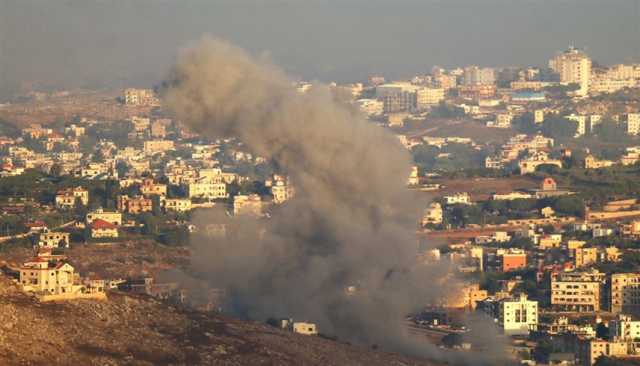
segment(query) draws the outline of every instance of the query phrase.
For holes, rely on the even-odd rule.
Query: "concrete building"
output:
[[[640,321],[636,320],[633,320],[631,316],[620,314],[616,318],[609,321],[609,336],[611,340],[618,341],[636,341],[640,340]]]
[[[593,338],[581,338],[578,343],[578,347],[577,358],[580,360],[579,365],[584,366],[590,366],[594,365],[600,356],[617,357],[625,356],[629,354],[629,344],[626,342],[621,342],[609,341]]]
[[[163,152],[174,149],[174,142],[171,140],[149,140],[144,142],[144,146],[143,148],[146,153],[154,154],[153,153]]]
[[[302,322],[294,322],[292,325],[292,331],[295,333],[306,335],[317,335],[318,333],[317,329],[316,324],[312,323]]]
[[[616,273],[611,274],[609,286],[611,291],[610,296],[610,311],[614,313],[638,313],[640,310],[640,273]]]
[[[42,248],[68,248],[70,241],[70,233],[64,232],[53,232],[48,230],[44,230],[39,236],[38,246]]]
[[[117,198],[117,209],[121,212],[132,214],[137,214],[147,212],[152,212],[153,208],[153,203],[151,199],[146,198],[142,196],[129,197],[128,195],[119,195]]]
[[[163,201],[163,207],[165,211],[186,212],[191,210],[192,206],[191,199],[187,198],[168,198]]]
[[[468,193],[464,192],[460,192],[445,196],[442,198],[445,200],[445,204],[447,205],[462,204],[468,205],[472,204],[470,195]]]
[[[519,297],[500,300],[499,305],[499,314],[498,321],[501,328],[506,335],[528,335],[530,331],[537,330],[538,320],[538,301],[528,300],[526,294],[521,294]]]
[[[118,231],[118,227],[110,222],[100,219],[95,219],[90,225],[90,237],[95,239],[106,238],[117,238],[119,235]]]
[[[577,311],[592,312],[599,311],[601,307],[602,292],[605,276],[606,275],[595,270],[590,272],[567,272],[553,273],[551,277],[551,304],[554,309],[561,311]]]
[[[429,206],[424,212],[421,222],[421,226],[425,227],[430,224],[434,225],[438,225],[442,223],[443,219],[443,213],[442,206],[436,202],[432,202]]]
[[[196,198],[194,197],[213,199],[223,199],[228,197],[225,183],[215,183],[210,181],[206,180],[200,180],[197,182],[189,183],[187,186],[187,193],[189,198]]]
[[[77,202],[78,203],[84,206],[88,205],[89,201],[89,191],[79,186],[78,187],[59,190],[56,194],[55,199],[55,203],[56,207],[61,208],[75,208]]]
[[[355,101],[355,103],[359,110],[369,117],[382,115],[384,112],[384,105],[383,101],[375,99],[359,99]]]
[[[572,47],[549,61],[549,67],[557,73],[559,74],[561,83],[566,84],[578,84],[579,88],[576,93],[577,95],[584,96],[588,95],[590,83],[592,63],[591,60],[584,52]]]
[[[234,196],[233,207],[234,211],[234,215],[249,215],[262,216],[262,202],[260,196],[256,194],[251,194],[249,195],[238,195]]]
[[[495,70],[492,68],[481,68],[477,66],[473,65],[464,68],[463,84],[468,86],[481,85],[486,85],[495,84],[496,79],[495,74]]]
[[[99,219],[110,223],[114,225],[122,225],[122,214],[118,212],[105,211],[101,208],[94,211],[87,213],[86,218],[86,224],[92,224],[95,220]]]
[[[640,113],[630,113],[625,116],[625,121],[624,121],[626,129],[627,134],[635,136],[639,134],[640,132]]]

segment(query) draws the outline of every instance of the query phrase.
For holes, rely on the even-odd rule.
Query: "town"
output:
[[[422,264],[447,264],[454,279],[449,298],[425,305],[422,312],[407,315],[408,327],[415,336],[461,352],[479,347],[466,339],[465,314],[482,314],[509,340],[509,358],[528,365],[618,365],[618,361],[640,360],[640,205],[640,64],[599,65],[585,51],[572,47],[553,56],[545,66],[433,68],[429,73],[394,81],[377,74],[360,83],[328,85],[334,96],[372,123],[393,133],[413,158],[414,169],[408,173],[406,188],[420,197],[424,215],[416,218],[415,261]],[[234,221],[244,216],[267,221],[296,194],[295,182],[236,138],[209,140],[191,130],[164,110],[160,90],[128,88],[114,92],[83,91],[27,92],[0,105],[0,254],[3,274],[39,301],[109,301],[110,292],[139,292],[177,305],[217,310],[226,295],[225,288],[210,288],[195,296],[179,284],[161,279],[163,271],[186,267],[191,236],[223,237],[236,235]],[[272,325],[308,335],[323,333],[311,319],[272,319]],[[220,221],[203,223],[193,221],[196,211],[220,210]],[[310,93],[317,85],[302,81],[293,85],[299,93]]]

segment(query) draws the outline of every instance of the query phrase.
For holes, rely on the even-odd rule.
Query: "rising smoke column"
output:
[[[328,88],[318,87],[304,94],[298,93],[284,73],[265,59],[254,59],[242,50],[222,41],[205,39],[181,52],[164,93],[165,103],[175,116],[195,131],[211,138],[237,137],[254,153],[272,160],[291,177],[296,190],[296,196],[277,211],[268,222],[267,230],[260,230],[262,224],[246,219],[237,219],[234,224],[241,227],[232,238],[217,239],[200,237],[193,241],[192,263],[198,271],[206,273],[213,283],[229,290],[232,310],[238,315],[259,320],[274,316],[317,322],[322,332],[364,344],[377,344],[392,350],[434,355],[435,350],[427,345],[413,343],[405,334],[404,319],[407,314],[442,296],[447,287],[441,285],[446,270],[416,264],[415,226],[419,211],[418,202],[405,186],[410,169],[410,155],[392,134],[368,122],[347,106],[337,102]],[[203,213],[195,221],[204,224],[212,221],[212,213]],[[358,291],[350,296],[345,291],[346,286],[357,285]]]

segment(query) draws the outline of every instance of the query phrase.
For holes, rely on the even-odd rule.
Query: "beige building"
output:
[[[421,226],[426,226],[430,224],[437,225],[442,223],[443,219],[443,210],[441,205],[437,202],[432,202],[429,206],[424,212],[421,222]]]
[[[85,206],[89,203],[89,191],[79,186],[74,188],[70,188],[58,191],[56,195],[55,200],[56,207],[61,208],[74,208],[77,202]]]
[[[206,180],[199,180],[198,182],[194,182],[187,185],[187,193],[189,198],[200,197],[200,198],[217,199],[223,199],[228,197],[225,183],[216,183]]]
[[[597,263],[598,259],[598,248],[594,247],[587,248],[581,247],[574,250],[575,262],[575,267],[578,268],[586,266]]]
[[[163,152],[174,149],[174,142],[170,140],[150,140],[144,142],[144,151],[147,153],[154,153]]]
[[[106,211],[99,209],[86,214],[86,224],[92,224],[95,220],[99,219],[110,223],[114,225],[122,225],[122,214],[118,212]]]
[[[153,90],[149,89],[144,89],[126,88],[124,92],[123,98],[126,105],[139,106],[146,106],[157,105],[158,101],[154,94]]]
[[[585,169],[599,169],[613,166],[615,162],[608,160],[602,160],[598,159],[592,155],[590,154],[585,157],[584,162]]]
[[[90,234],[91,238],[97,239],[104,238],[117,238],[119,235],[117,226],[111,223],[101,219],[95,219],[90,226]]]
[[[251,194],[249,195],[235,195],[233,203],[234,215],[244,215],[246,214],[251,215],[262,216],[262,202],[260,196],[256,194]]]
[[[62,232],[53,232],[48,230],[44,230],[39,236],[38,246],[44,248],[51,248],[68,247],[70,242],[70,233]]]
[[[576,94],[582,96],[586,96],[589,92],[592,64],[591,60],[584,52],[574,48],[571,48],[552,59],[549,63],[550,68],[559,74],[561,83],[566,84],[578,84],[580,88],[578,89]]]
[[[144,179],[140,187],[141,193],[145,196],[157,195],[160,196],[166,196],[167,188],[166,184],[155,183],[152,179]]]
[[[27,262],[22,265],[19,270],[19,279],[22,289],[27,292],[33,293],[38,297],[40,301],[67,300],[82,298],[102,299],[106,298],[104,285],[104,281],[99,280],[87,281],[83,284],[80,277],[71,265],[60,258],[50,255],[50,253],[40,253],[38,256]]]
[[[296,333],[306,335],[317,335],[318,333],[317,329],[316,324],[312,323],[302,322],[294,322],[292,325],[292,329],[294,333]]]
[[[554,309],[561,311],[579,311],[590,312],[599,311],[601,307],[601,295],[605,277],[605,274],[595,271],[589,272],[563,272],[551,274],[551,304]]]
[[[627,114],[625,119],[625,123],[627,134],[632,135],[634,136],[639,134],[640,132],[640,113],[631,113]]]
[[[578,351],[577,356],[580,361],[579,365],[584,366],[590,366],[594,365],[600,356],[617,357],[625,356],[629,354],[629,344],[626,342],[615,342],[592,338],[586,338],[580,340],[578,343]]]
[[[640,310],[640,273],[613,273],[610,278],[610,311],[614,313],[638,313]]]
[[[166,198],[163,206],[165,211],[169,211],[184,212],[190,211],[192,207],[191,199],[187,198]]]

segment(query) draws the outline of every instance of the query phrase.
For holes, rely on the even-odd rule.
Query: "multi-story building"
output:
[[[165,211],[169,211],[184,212],[191,210],[192,206],[191,199],[187,198],[166,198],[163,205]]]
[[[95,219],[90,225],[89,229],[91,238],[97,239],[106,238],[116,238],[119,236],[118,227],[110,222],[100,219]]]
[[[114,225],[122,225],[122,214],[119,212],[105,211],[101,208],[94,211],[87,213],[86,218],[86,224],[92,224],[95,220],[99,219],[110,223]]]
[[[484,85],[488,85],[495,84],[496,79],[495,76],[495,70],[492,68],[481,68],[477,66],[473,65],[471,66],[465,67],[464,72],[463,82],[465,86]]]
[[[522,294],[516,298],[508,298],[500,300],[499,307],[498,321],[501,328],[505,334],[512,335],[528,335],[530,331],[537,331],[538,319],[538,301],[528,300],[526,294]]]
[[[625,125],[627,133],[627,134],[632,135],[634,136],[639,134],[640,132],[640,113],[630,113],[626,115],[625,121]]]
[[[44,230],[39,236],[38,246],[42,248],[53,248],[68,247],[70,242],[70,233],[64,232],[55,232],[47,230]]]
[[[463,204],[468,205],[472,204],[470,195],[468,193],[464,192],[459,192],[451,195],[444,196],[443,198],[445,202],[445,204],[450,205],[459,204]]]
[[[74,285],[75,279],[74,268],[68,263],[61,261],[57,262],[51,261],[46,258],[37,257],[25,263],[20,268],[20,283],[24,291],[45,294],[70,294],[79,291],[82,286]]]
[[[598,358],[602,356],[613,357],[619,357],[629,355],[629,342],[622,342],[610,341],[594,338],[581,338],[578,342],[577,357],[579,361],[578,365],[585,366],[591,366],[595,364]]]
[[[144,105],[147,106],[154,105],[158,104],[158,101],[154,94],[153,90],[149,89],[142,89],[128,88],[124,90],[124,101],[126,105],[140,106]]]
[[[187,193],[189,198],[200,197],[198,198],[217,199],[223,199],[228,197],[225,183],[214,183],[207,179],[202,179],[187,185]]]
[[[576,94],[583,96],[587,95],[589,91],[592,64],[591,60],[584,52],[574,48],[571,48],[552,59],[549,63],[550,68],[560,75],[560,83],[567,84],[578,84],[579,88]]]
[[[155,183],[152,179],[144,179],[140,187],[141,193],[145,196],[150,196],[154,195],[161,196],[166,196],[167,188],[166,184]]]
[[[611,291],[610,296],[610,311],[614,313],[637,313],[640,309],[640,273],[616,273],[611,274],[609,286]]]
[[[59,190],[56,194],[55,201],[56,207],[61,208],[74,208],[76,205],[78,203],[85,206],[89,203],[89,191],[79,186],[78,187]]]
[[[619,314],[616,318],[609,321],[609,336],[611,340],[618,341],[635,341],[640,339],[640,321],[631,319],[632,317],[628,315]]]
[[[234,196],[233,207],[234,211],[234,215],[245,215],[245,214],[258,216],[262,216],[262,202],[260,196],[256,194],[251,194],[249,195],[238,195]]]
[[[601,307],[602,292],[605,276],[606,275],[595,270],[590,272],[567,272],[553,273],[551,277],[551,304],[554,309],[562,311],[579,311],[592,312],[599,311]]]
[[[144,142],[144,151],[147,153],[154,153],[163,152],[174,149],[174,142],[171,140],[149,140]]]
[[[578,268],[583,267],[592,264],[596,263],[598,260],[598,247],[582,247],[574,249],[575,267]]]
[[[425,211],[421,221],[421,224],[423,227],[430,224],[437,225],[442,223],[443,219],[443,211],[441,206],[438,202],[433,202]]]
[[[117,199],[117,207],[119,211],[124,212],[131,214],[137,214],[147,212],[151,212],[153,209],[153,202],[151,199],[140,196],[130,197],[127,195],[120,195]]]
[[[502,272],[508,272],[513,270],[524,269],[527,264],[527,256],[525,252],[521,250],[517,249],[511,249],[502,251],[499,256],[501,267]]]
[[[382,101],[375,99],[359,99],[355,101],[355,103],[359,110],[369,117],[382,115],[384,112],[384,104]]]
[[[282,180],[276,180],[275,183],[271,187],[271,191],[273,198],[273,202],[277,204],[283,203],[292,197],[294,193],[293,188],[291,184]]]

